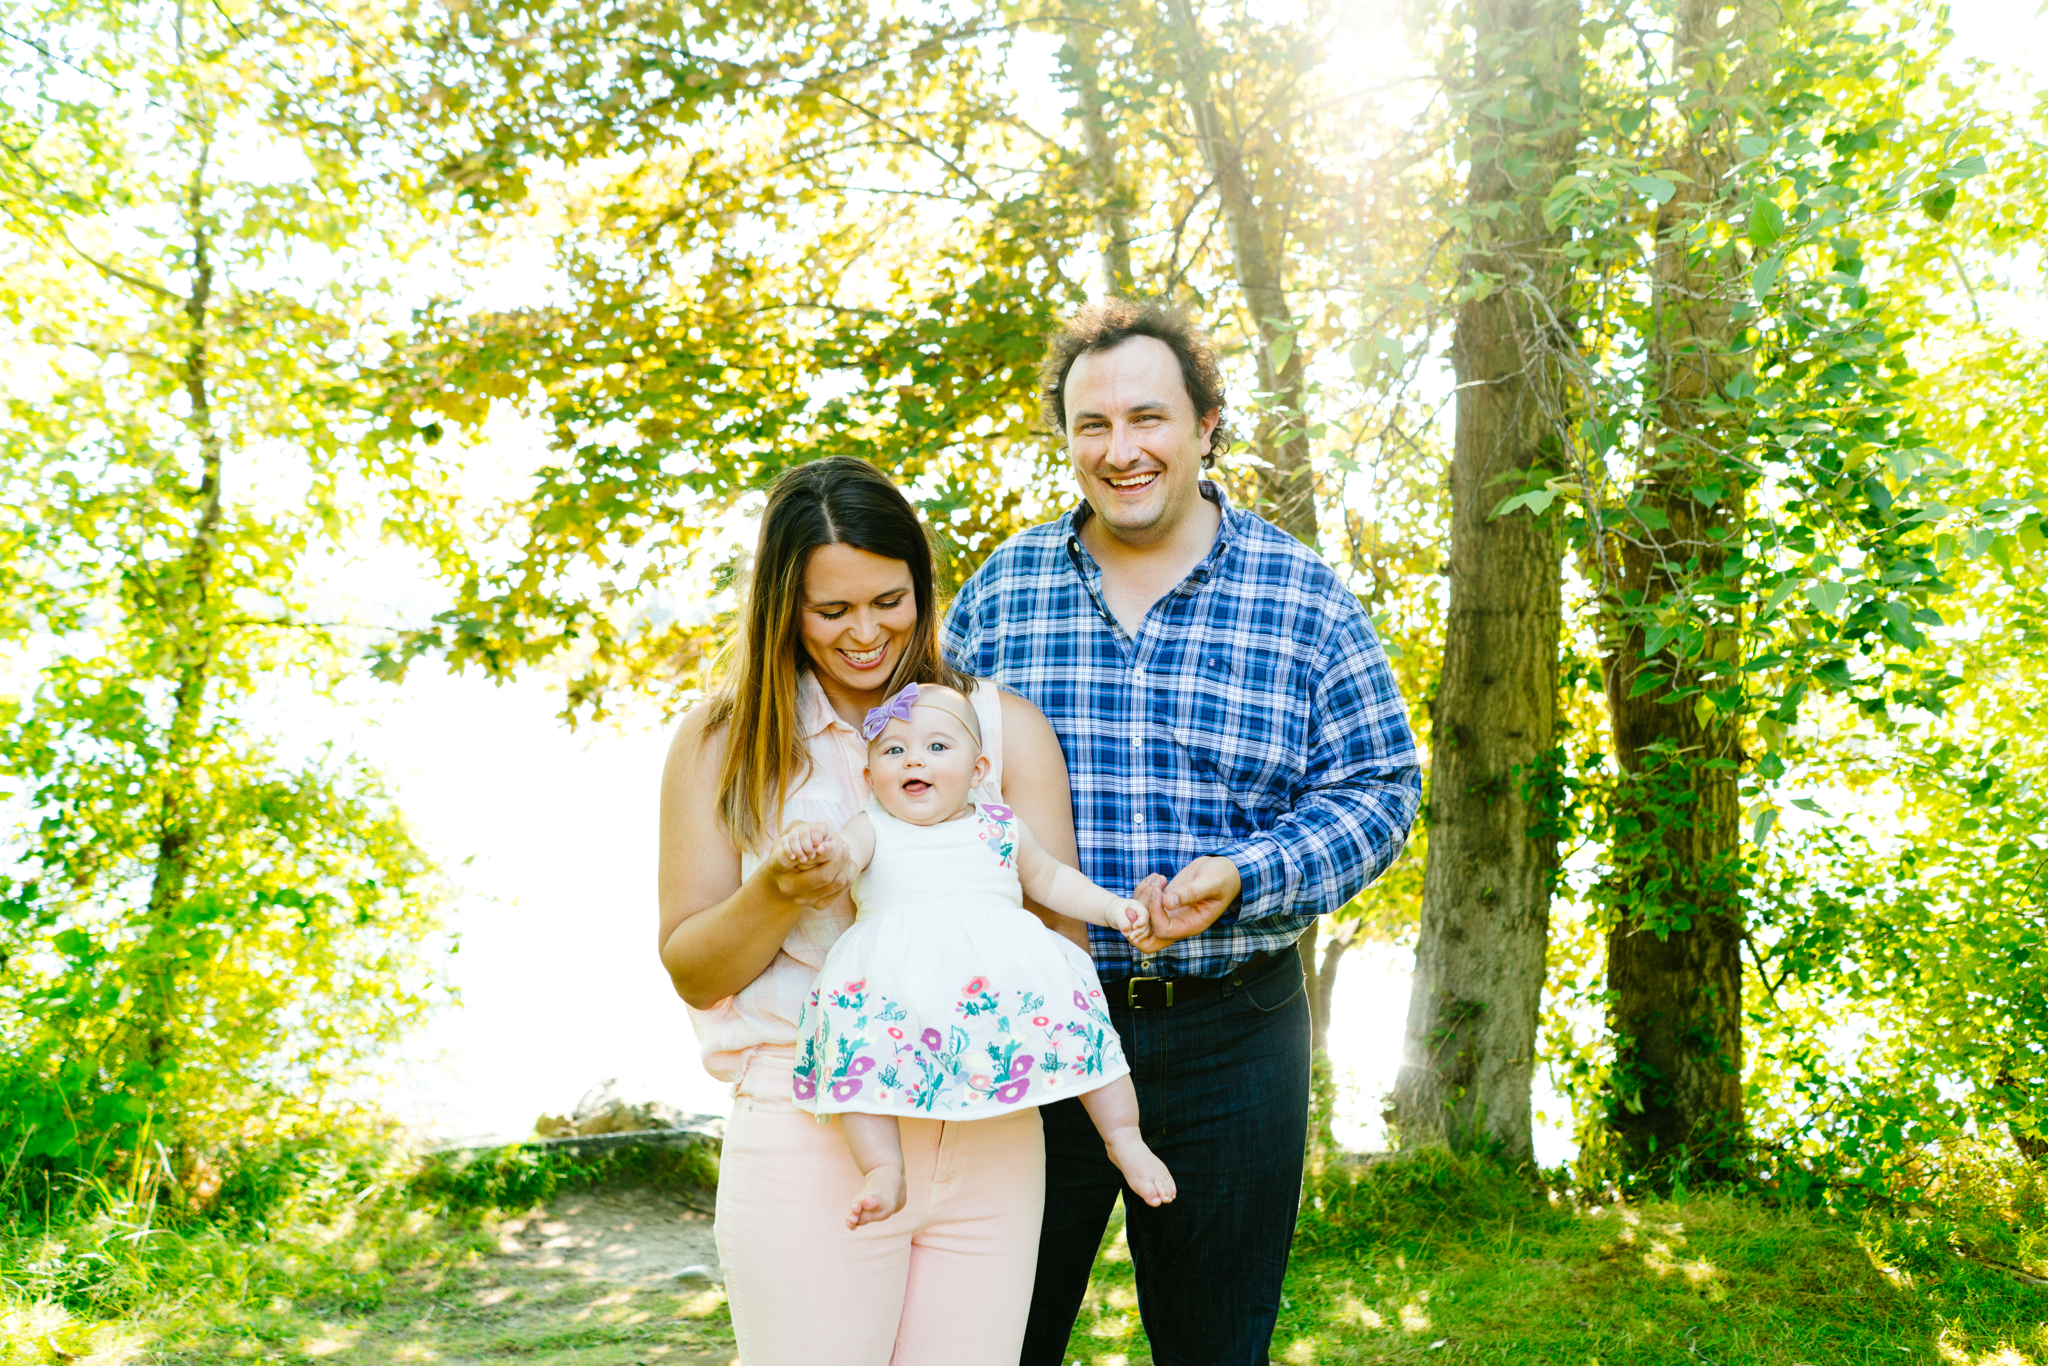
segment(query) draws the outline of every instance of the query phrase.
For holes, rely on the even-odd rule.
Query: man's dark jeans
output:
[[[1060,1366],[1115,1199],[1123,1191],[1141,1315],[1155,1366],[1265,1366],[1299,1202],[1310,1090],[1311,1017],[1298,953],[1288,952],[1244,982],[1175,1008],[1133,1011],[1122,1003],[1122,982],[1104,982],[1114,1020],[1133,1070],[1146,1140],[1170,1169],[1179,1188],[1176,1201],[1154,1209],[1128,1193],[1078,1099],[1045,1107],[1046,1199],[1034,1294],[1021,1366]]]

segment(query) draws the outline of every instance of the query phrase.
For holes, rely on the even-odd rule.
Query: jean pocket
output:
[[[1305,977],[1297,954],[1289,964],[1270,971],[1265,975],[1241,986],[1240,993],[1247,1004],[1260,1013],[1273,1013],[1292,1003],[1305,990]]]

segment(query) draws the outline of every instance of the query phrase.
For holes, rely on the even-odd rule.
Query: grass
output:
[[[634,1147],[586,1158],[510,1149],[420,1164],[362,1147],[340,1152],[313,1145],[280,1155],[261,1197],[218,1207],[211,1217],[161,1220],[101,1191],[95,1213],[0,1230],[0,1366],[215,1366],[235,1362],[359,1364],[513,1362],[528,1366],[708,1366],[733,1361],[733,1340],[722,1290],[704,1280],[628,1285],[594,1281],[497,1257],[499,1219],[544,1200],[596,1188],[642,1189],[703,1207],[716,1166],[701,1149]]]
[[[384,1278],[374,1299],[313,1294],[295,1300],[279,1294],[259,1302],[191,1302],[162,1306],[132,1321],[90,1322],[49,1303],[0,1314],[0,1361],[12,1366],[44,1366],[69,1360],[96,1366],[146,1362],[172,1366],[214,1366],[234,1362],[389,1364],[499,1362],[538,1366],[623,1366],[657,1362],[667,1366],[725,1366],[735,1354],[722,1291],[699,1281],[676,1289],[569,1282],[551,1272],[499,1269],[458,1261],[407,1269]]]
[[[1304,1212],[1272,1352],[1276,1363],[1480,1362],[1516,1366],[1847,1366],[1852,1363],[1939,1363],[1943,1366],[2048,1366],[2048,1290],[2022,1277],[2048,1277],[2048,1239],[1988,1206],[1958,1221],[1935,1209],[1893,1220],[1774,1208],[1753,1198],[1707,1195],[1583,1207],[1543,1197],[1485,1161],[1426,1151],[1327,1180]],[[1106,1239],[1067,1358],[1089,1366],[1147,1366],[1120,1214]],[[2021,1275],[1963,1255],[1993,1246]]]
[[[2048,1366],[2048,1290],[2027,1278],[2048,1279],[2048,1174],[2027,1166],[1958,1171],[1926,1205],[1888,1217],[1780,1208],[1754,1198],[1709,1193],[1588,1205],[1553,1197],[1485,1160],[1427,1151],[1345,1170],[1317,1181],[1301,1222],[1273,1356],[1284,1363],[1484,1362],[1556,1366],[1810,1366],[1922,1362],[1944,1366]],[[116,1207],[0,1239],[0,1366],[215,1366],[219,1363],[530,1363],[534,1366],[726,1366],[735,1352],[722,1292],[709,1282],[599,1283],[496,1258],[495,1219],[506,1210],[597,1185],[702,1193],[702,1156],[632,1149],[594,1162],[501,1152],[467,1164],[418,1167],[307,1161],[270,1206],[165,1229],[128,1220]],[[1119,1219],[1107,1235],[1068,1359],[1089,1366],[1149,1364]]]

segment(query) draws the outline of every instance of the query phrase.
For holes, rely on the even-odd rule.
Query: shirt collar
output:
[[[800,674],[797,690],[798,721],[802,737],[808,740],[838,724],[850,732],[854,729],[841,718],[833,708],[813,669],[804,669]]]
[[[1191,575],[1197,582],[1205,582],[1238,533],[1247,514],[1234,508],[1220,485],[1208,479],[1201,479],[1198,485],[1200,495],[1217,506],[1220,514],[1220,525],[1210,552]],[[1068,515],[1068,539],[1076,549],[1087,555],[1085,546],[1080,540],[1080,532],[1094,512],[1092,507],[1084,498]]]

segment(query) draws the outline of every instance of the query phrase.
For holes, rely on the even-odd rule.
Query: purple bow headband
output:
[[[862,726],[862,734],[865,741],[872,742],[891,720],[910,721],[911,711],[917,700],[920,687],[914,682],[906,685],[882,705],[869,711]]]

